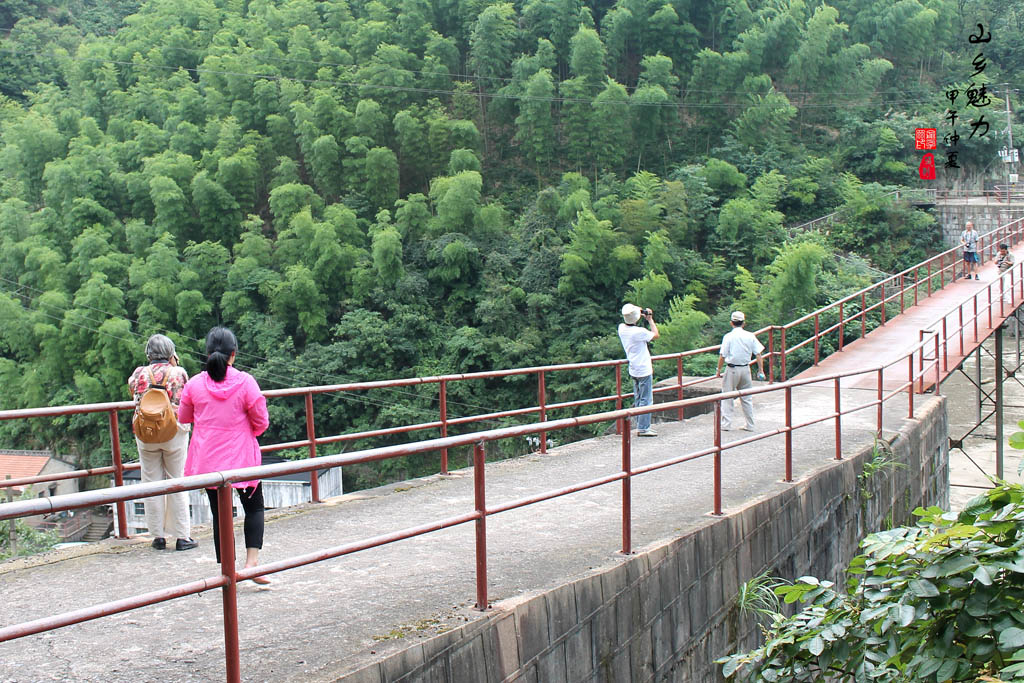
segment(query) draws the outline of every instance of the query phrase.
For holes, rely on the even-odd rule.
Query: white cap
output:
[[[626,323],[633,324],[637,322],[641,315],[641,309],[637,306],[628,302],[621,309],[622,316]]]
[[[745,314],[741,311],[736,311],[732,312],[731,316],[731,320],[735,322],[745,322]]]

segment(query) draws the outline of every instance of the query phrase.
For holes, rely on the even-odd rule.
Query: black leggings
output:
[[[236,489],[245,513],[244,525],[245,548],[262,549],[264,533],[264,500],[260,481],[255,487]],[[217,559],[220,563],[219,523],[218,510],[218,489],[206,489],[213,516],[214,542]]]

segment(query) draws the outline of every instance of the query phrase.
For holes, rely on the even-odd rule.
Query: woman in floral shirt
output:
[[[176,417],[178,413],[181,394],[188,377],[186,370],[179,366],[173,341],[164,335],[156,334],[149,338],[146,347],[146,354],[149,364],[135,369],[128,381],[137,408],[141,397],[152,384],[165,386]],[[199,545],[190,537],[190,523],[187,491],[146,498],[145,503],[146,520],[149,531],[154,537],[152,548],[159,550],[165,549],[167,536],[176,539],[176,550],[188,550]],[[189,427],[179,423],[177,433],[172,439],[161,443],[145,443],[136,439],[140,458],[142,483],[183,477],[189,438]]]

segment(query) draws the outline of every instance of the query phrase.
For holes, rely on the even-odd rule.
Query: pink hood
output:
[[[261,456],[257,437],[265,431],[269,423],[266,402],[255,379],[247,373],[228,367],[224,380],[216,383],[206,371],[190,379],[182,391],[178,422],[194,424],[185,467],[185,475],[200,474],[261,465]],[[255,486],[257,481],[246,481],[232,484],[237,488]]]
[[[229,367],[224,379],[220,382],[216,382],[210,377],[208,373],[204,372],[199,375],[203,380],[205,389],[207,390],[212,398],[223,400],[229,399],[245,385],[246,378],[252,379],[250,375],[239,371],[229,366]]]

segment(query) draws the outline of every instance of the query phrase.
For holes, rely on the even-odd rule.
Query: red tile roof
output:
[[[39,474],[50,458],[46,456],[6,455],[0,454],[0,480],[4,479],[8,474],[13,479],[35,476]]]

